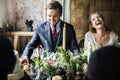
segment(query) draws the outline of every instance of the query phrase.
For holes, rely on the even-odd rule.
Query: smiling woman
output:
[[[85,36],[84,48],[86,49],[85,54],[90,56],[91,55],[91,51],[94,51],[90,49],[94,48],[92,47],[98,46],[100,46],[95,49],[99,49],[97,48],[105,46],[110,45],[117,45],[118,43],[118,35],[114,32],[110,30],[106,27],[105,20],[103,16],[104,15],[99,14],[101,13],[96,12],[94,14],[93,12],[90,16],[90,18],[91,30],[86,33]],[[89,45],[89,50],[88,48]],[[89,59],[88,60],[89,62]]]

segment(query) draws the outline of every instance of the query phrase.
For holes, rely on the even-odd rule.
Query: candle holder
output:
[[[55,75],[57,76],[53,76],[52,80],[62,80],[62,77],[59,75]]]
[[[80,71],[76,71],[75,80],[81,80],[80,73]]]

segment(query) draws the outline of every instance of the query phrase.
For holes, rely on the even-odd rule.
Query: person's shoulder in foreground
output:
[[[88,79],[86,80],[120,80],[119,71],[120,73],[120,48],[115,46],[105,46],[107,47],[103,47],[99,49],[92,53],[92,55],[91,55],[88,67],[88,70],[86,76]]]
[[[16,57],[15,57],[13,49],[14,49],[12,44],[9,39],[4,36],[5,35],[0,35],[0,80],[3,79],[1,80],[6,80],[7,76],[7,74],[12,72],[14,68],[16,61]]]

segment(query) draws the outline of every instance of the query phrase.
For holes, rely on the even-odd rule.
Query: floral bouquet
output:
[[[69,80],[73,80],[75,78],[76,72],[77,71],[81,72],[79,73],[82,74],[82,64],[81,55],[79,54],[76,55],[69,51],[70,50],[66,51],[61,47],[58,47],[56,52],[54,54],[53,52],[51,53],[47,51],[42,52],[37,54],[37,57],[31,58],[31,59],[35,65],[35,69],[38,70],[36,77],[36,79],[34,80],[44,80],[48,78],[51,78],[52,76],[59,75],[63,78],[61,79]]]

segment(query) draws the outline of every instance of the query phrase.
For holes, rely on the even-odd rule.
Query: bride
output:
[[[86,49],[85,54],[86,56],[87,54],[88,59],[87,59],[89,62],[89,58],[92,52],[97,49],[101,47],[107,46],[110,45],[117,45],[118,41],[118,35],[114,32],[113,31],[108,29],[108,28],[105,24],[105,20],[103,16],[104,15],[102,15],[97,12],[91,14],[89,19],[90,19],[91,26],[91,30],[86,33],[85,35],[84,48]]]

